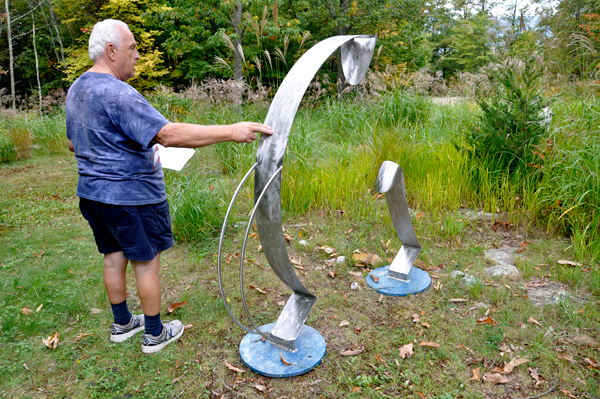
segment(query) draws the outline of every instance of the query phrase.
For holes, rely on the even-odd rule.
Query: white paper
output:
[[[159,144],[153,145],[154,151],[154,161],[156,165],[160,161],[162,168],[165,168],[180,171],[195,153],[195,149],[171,147],[165,147]]]

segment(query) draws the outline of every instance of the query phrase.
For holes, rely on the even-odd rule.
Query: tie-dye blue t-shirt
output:
[[[164,178],[160,162],[155,163],[151,141],[163,126],[169,123],[140,93],[128,84],[108,74],[86,72],[70,86],[66,101],[66,113],[67,137],[72,141],[78,166],[79,181],[76,194],[80,197],[108,204],[121,205],[145,205],[163,202],[166,198]]]

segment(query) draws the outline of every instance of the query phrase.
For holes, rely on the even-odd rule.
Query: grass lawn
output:
[[[76,191],[76,162],[70,154],[64,153],[0,165],[0,397],[96,397],[225,398],[248,397],[292,398],[325,397],[509,398],[533,397],[554,388],[544,398],[572,397],[589,398],[600,397],[600,342],[598,298],[590,293],[589,280],[598,276],[598,265],[594,263],[572,266],[557,261],[574,259],[570,242],[502,221],[469,221],[454,213],[431,219],[426,213],[414,222],[423,250],[416,265],[430,273],[434,283],[425,293],[406,298],[382,297],[364,283],[368,268],[347,263],[327,266],[327,253],[313,249],[326,244],[350,260],[355,249],[391,259],[398,241],[389,225],[349,220],[342,211],[334,215],[314,213],[299,215],[284,214],[285,231],[293,237],[288,249],[290,255],[300,259],[304,270],[298,270],[303,282],[319,299],[306,323],[320,332],[327,342],[327,354],[317,369],[297,378],[275,379],[261,377],[248,370],[240,374],[228,369],[224,362],[244,368],[236,350],[244,334],[227,315],[220,298],[216,272],[216,241],[178,245],[162,255],[163,319],[177,318],[192,325],[178,342],[151,356],[140,353],[141,335],[120,344],[109,343],[109,328],[112,316],[102,281],[102,259],[95,248],[91,231],[79,213]],[[275,321],[290,293],[270,269],[258,247],[260,240],[250,240],[246,270],[247,297],[256,322],[262,324]],[[508,245],[519,247],[528,242],[516,259],[519,277],[492,279],[485,276],[484,250]],[[228,232],[225,262],[225,283],[230,291],[232,307],[241,317],[237,265],[242,227]],[[556,305],[535,308],[527,297],[527,288],[552,281],[562,284],[573,297]],[[132,272],[128,273],[129,306],[135,312],[141,312]],[[449,274],[456,269],[479,277],[479,283],[467,287]],[[55,350],[47,348],[42,341],[57,332],[60,340]],[[512,359],[528,359],[510,372],[500,373]],[[400,349],[413,343],[413,355],[401,358]],[[356,356],[342,356],[340,351],[365,348]],[[495,372],[509,381],[493,384]],[[170,315],[168,305],[185,302]],[[357,290],[349,289],[352,282],[360,284]],[[439,347],[419,345],[434,341]],[[308,243],[307,248],[298,242],[304,238]],[[187,167],[196,168],[200,160]],[[267,292],[247,288],[251,285]]]

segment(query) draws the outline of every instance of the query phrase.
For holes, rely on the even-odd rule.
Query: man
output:
[[[227,141],[249,143],[257,138],[256,133],[273,134],[270,127],[257,123],[243,122],[231,125],[207,126],[169,122],[157,111],[132,87],[124,82],[135,76],[135,67],[140,57],[136,48],[136,41],[124,22],[109,19],[95,24],[89,39],[89,54],[95,65],[73,83],[67,95],[66,108],[68,147],[77,157],[79,178],[77,192],[80,199],[80,210],[92,229],[99,252],[104,254],[104,283],[114,315],[110,340],[114,342],[122,342],[145,328],[142,352],[149,353],[157,352],[183,335],[183,324],[178,320],[163,324],[160,317],[161,289],[159,274],[161,252],[174,245],[162,170],[154,162],[152,145],[157,142],[164,146],[196,148]],[[129,262],[132,266],[144,315],[131,315],[126,302],[126,269]]]

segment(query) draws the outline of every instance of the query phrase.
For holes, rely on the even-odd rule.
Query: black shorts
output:
[[[86,199],[80,197],[80,210],[83,216],[88,222],[93,231],[98,251],[103,254],[108,254],[123,251],[125,259],[136,261],[148,261],[154,259],[158,253],[168,249],[174,245],[168,201],[157,204],[133,206],[110,205]]]

